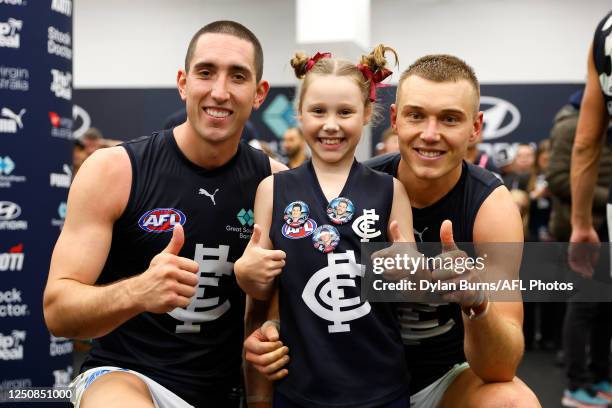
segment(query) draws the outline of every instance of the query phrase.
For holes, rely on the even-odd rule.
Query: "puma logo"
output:
[[[215,197],[214,199],[215,194],[219,191],[219,188],[216,189],[212,194],[202,188],[199,189],[199,194],[202,195],[204,195],[210,198],[214,206],[215,205],[216,207]]]
[[[423,240],[423,236],[422,236],[424,233],[428,228],[429,227],[425,227],[421,232],[414,228],[413,229],[414,234],[418,236],[420,242],[424,242]]]
[[[22,117],[23,115],[26,111],[26,109],[21,109],[19,113],[20,114],[16,114],[11,110],[9,108],[3,107],[1,111],[1,115],[14,121],[20,129],[23,128]]]

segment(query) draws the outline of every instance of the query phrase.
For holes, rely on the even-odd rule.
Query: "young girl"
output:
[[[358,65],[323,54],[310,58],[298,53],[291,61],[297,77],[304,79],[297,100],[297,111],[306,141],[312,152],[312,160],[297,168],[276,174],[262,181],[257,191],[255,204],[256,236],[235,266],[237,281],[249,295],[257,299],[269,299],[276,288],[272,310],[278,307],[282,324],[281,340],[291,351],[288,376],[275,384],[274,407],[408,407],[407,375],[399,329],[392,304],[367,302],[359,297],[362,274],[361,242],[408,240],[413,243],[411,210],[407,195],[401,183],[390,176],[370,170],[355,160],[354,153],[364,127],[372,116],[376,85],[391,73],[386,68],[385,52],[394,50],[379,44],[369,56],[363,56]],[[299,206],[300,218],[294,215]]]

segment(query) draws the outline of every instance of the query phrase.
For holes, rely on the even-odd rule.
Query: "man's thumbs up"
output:
[[[451,252],[459,249],[455,243],[453,236],[452,223],[450,220],[444,220],[440,228],[440,239],[442,246],[442,252]]]
[[[181,224],[176,224],[173,230],[173,234],[170,241],[166,247],[162,252],[174,255],[178,255],[185,241],[184,232],[183,228]]]
[[[252,235],[248,244],[248,246],[255,246],[259,247],[260,245],[260,241],[262,232],[261,227],[257,224],[256,223],[253,227],[253,231]]]
[[[148,312],[159,313],[167,313],[176,308],[184,308],[188,306],[196,292],[196,288],[199,281],[198,273],[200,268],[198,263],[191,259],[178,256],[185,242],[184,230],[181,224],[176,224],[173,229],[172,236],[168,244],[162,252],[153,257],[147,270],[141,274],[127,280],[130,284],[130,293],[134,294],[135,302]]]
[[[440,258],[443,260],[458,258],[462,258],[467,256],[465,252],[459,249],[455,242],[453,237],[452,222],[449,220],[444,220],[440,228],[440,237],[442,253],[435,258]],[[441,267],[432,271],[432,276],[433,280],[446,280],[455,278],[459,275],[447,262],[443,262]]]
[[[477,284],[473,285],[476,289],[455,289],[450,291],[441,289],[438,292],[444,301],[458,303],[463,308],[467,308],[484,305],[487,299],[487,294],[478,285],[481,281],[476,269],[467,266],[465,260],[459,264],[455,261],[460,258],[467,258],[468,256],[465,252],[459,249],[455,242],[453,237],[452,224],[451,220],[444,220],[440,228],[440,238],[442,249],[442,253],[436,257],[441,258],[446,262],[443,262],[441,267],[432,271],[432,281],[447,281],[449,285],[453,283],[455,288],[461,288],[461,281]],[[471,316],[474,312],[464,310],[467,316]],[[447,262],[451,260],[454,262]]]
[[[393,243],[402,242],[407,242],[407,240],[403,235],[399,227],[399,223],[395,220],[394,219],[389,226],[389,234],[391,239]]]

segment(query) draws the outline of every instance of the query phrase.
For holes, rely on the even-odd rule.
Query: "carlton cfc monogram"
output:
[[[328,253],[328,265],[315,273],[310,279],[303,290],[302,298],[311,311],[323,319],[332,322],[328,327],[328,333],[350,332],[351,328],[349,322],[367,315],[371,309],[369,302],[361,303],[359,296],[349,298],[345,298],[345,290],[341,287],[357,287],[356,279],[364,276],[362,265],[356,263],[354,251],[350,250],[345,253]],[[341,276],[348,276],[348,278],[341,278]]]
[[[187,308],[176,308],[167,314],[184,323],[176,326],[176,333],[200,333],[200,323],[216,320],[230,309],[231,305],[227,298],[222,304],[220,297],[205,298],[206,287],[219,287],[221,277],[226,276],[231,276],[233,272],[233,263],[227,261],[230,247],[226,245],[221,245],[217,248],[207,248],[200,244],[196,244],[194,259],[200,265],[198,288],[194,297]],[[208,309],[203,311],[196,311],[196,309]]]

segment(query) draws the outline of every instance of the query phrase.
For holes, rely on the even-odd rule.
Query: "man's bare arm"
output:
[[[523,311],[522,302],[490,302],[486,313],[480,318],[473,320],[464,316],[463,320],[465,329],[464,346],[467,359],[473,371],[485,382],[502,381],[511,381],[514,377],[524,351],[524,341],[522,329]],[[507,189],[502,186],[496,189],[483,203],[476,217],[473,236],[475,244],[498,243],[523,243],[521,216]],[[517,278],[520,265],[521,251],[518,244],[513,250],[515,253],[509,256],[506,251],[500,251],[503,259],[499,259],[500,264],[514,275],[508,278]],[[491,267],[496,267],[496,257],[489,257]]]
[[[415,242],[413,228],[412,215],[412,211],[409,198],[403,185],[399,180],[394,178],[393,181],[394,192],[393,197],[393,202],[391,212],[389,218],[389,226],[393,221],[397,221],[398,223],[399,230],[405,242]],[[387,240],[391,240],[390,236]]]
[[[245,319],[245,333],[247,337],[244,344],[245,354],[245,382],[247,393],[247,401],[249,408],[266,408],[271,407],[273,388],[273,381],[287,375],[287,370],[282,368],[288,361],[288,349],[281,343],[277,325],[279,321],[278,300],[278,286],[271,299],[263,302],[247,297],[247,311]],[[261,365],[268,361],[274,361],[270,366]],[[255,364],[252,359],[257,360]]]
[[[588,63],[588,72],[586,85],[579,116],[574,146],[572,151],[571,166],[572,214],[571,220],[573,229],[572,242],[584,242],[589,230],[592,229],[592,209],[594,189],[597,181],[602,142],[602,137],[609,121],[599,83],[597,72],[594,64],[591,45],[589,50]]]
[[[69,194],[66,221],[53,252],[47,284],[44,295],[44,313],[46,322],[51,332],[59,336],[87,339],[105,335],[132,317],[144,311],[160,313],[188,305],[197,283],[198,264],[191,260],[176,256],[184,240],[182,227],[178,227],[167,249],[153,259],[147,273],[103,286],[95,285],[108,256],[112,235],[113,225],[123,212],[128,200],[131,184],[131,171],[129,159],[125,150],[121,146],[96,151],[82,166],[74,181]]]

